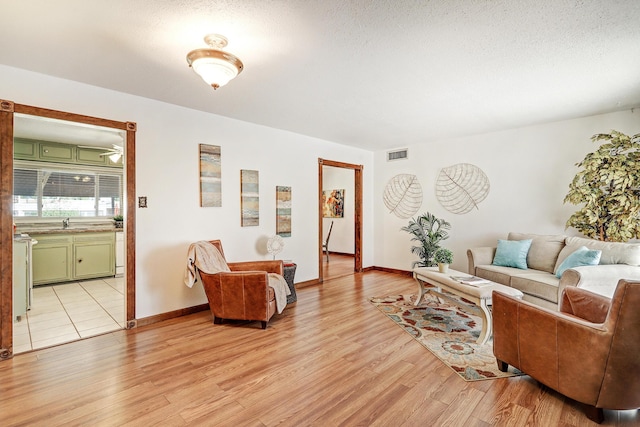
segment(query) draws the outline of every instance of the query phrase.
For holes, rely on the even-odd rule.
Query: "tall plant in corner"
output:
[[[606,140],[595,152],[587,154],[583,160],[575,165],[581,168],[569,186],[569,191],[563,202],[584,206],[567,220],[566,226],[575,228],[586,236],[603,241],[626,241],[640,237],[640,134],[629,136],[617,131],[613,130],[608,134],[596,134],[590,139],[594,142]]]
[[[450,224],[443,219],[436,218],[433,214],[427,212],[415,219],[411,219],[408,225],[400,229],[409,233],[413,236],[410,241],[416,241],[421,244],[412,246],[411,252],[419,257],[419,260],[413,262],[412,267],[427,267],[436,266],[437,264],[433,259],[436,250],[440,248],[439,243],[449,237],[447,230],[451,228]]]

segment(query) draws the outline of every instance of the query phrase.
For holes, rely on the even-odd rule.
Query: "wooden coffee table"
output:
[[[482,329],[476,343],[481,344],[485,344],[492,335],[492,314],[488,307],[491,303],[492,293],[495,290],[521,299],[524,293],[514,288],[493,282],[479,286],[466,285],[450,277],[470,276],[467,274],[451,269],[446,273],[440,273],[437,267],[418,267],[413,270],[413,276],[418,285],[418,296],[414,305],[419,305],[424,297],[425,293],[429,291],[437,293],[437,297],[446,299],[450,302],[457,306],[462,306],[459,302],[449,297],[441,291],[444,290],[461,297],[475,304],[474,306],[464,305],[463,308],[471,309],[473,313],[481,317],[482,321]]]

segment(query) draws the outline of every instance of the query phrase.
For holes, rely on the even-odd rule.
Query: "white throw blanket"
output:
[[[269,286],[274,289],[274,293],[275,295],[277,311],[280,315],[286,306],[287,302],[287,296],[291,294],[291,291],[284,277],[276,273],[268,273],[269,281]]]
[[[199,241],[194,243],[190,244],[188,251],[187,269],[185,270],[184,281],[185,285],[191,288],[197,281],[197,269],[209,274],[214,274],[222,271],[229,272],[230,270],[224,257],[214,245],[207,241]]]
[[[215,274],[221,272],[231,272],[224,257],[214,245],[207,241],[199,241],[194,243],[190,244],[188,251],[187,269],[185,270],[184,281],[185,285],[191,288],[197,280],[197,269],[209,274]],[[291,291],[283,276],[275,273],[268,273],[269,285],[274,291],[276,302],[276,306],[278,313],[282,313],[287,303],[286,300]]]

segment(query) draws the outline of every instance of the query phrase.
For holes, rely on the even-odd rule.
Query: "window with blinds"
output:
[[[69,217],[97,218],[104,217],[111,217],[122,213],[122,175],[98,170],[64,170],[47,167],[29,167],[15,166],[14,173],[13,213],[17,217],[47,218],[52,217],[64,218]]]

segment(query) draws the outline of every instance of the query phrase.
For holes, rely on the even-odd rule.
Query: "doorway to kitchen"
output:
[[[362,272],[362,185],[363,181],[362,174],[362,165],[358,165],[323,159],[319,159],[318,180],[318,195],[319,229],[318,246],[319,280],[321,284],[332,270],[327,268],[327,253],[324,246],[331,253],[331,242],[336,240],[335,233],[342,229],[349,235],[347,239],[350,246],[340,258],[344,267],[345,254],[353,259],[351,272]],[[352,208],[345,209],[343,196],[347,189],[340,195],[342,188],[325,188],[325,171],[329,174],[335,169],[341,176],[340,172],[349,172],[344,176],[348,177],[353,172],[351,179],[353,184],[349,183],[349,187],[353,195],[347,199],[353,204]],[[332,220],[335,228],[331,230],[329,245],[325,245]],[[348,221],[350,224],[342,224],[342,227],[335,225],[337,220]],[[353,220],[345,219],[344,214],[348,209]],[[331,207],[327,207],[327,200],[330,200]],[[325,196],[325,191],[331,192]]]
[[[11,249],[13,245],[13,166],[15,117],[36,118],[46,122],[76,126],[85,129],[111,129],[123,135],[124,179],[124,229],[120,232],[124,238],[124,271],[121,277],[97,280],[81,280],[54,286],[33,289],[36,293],[41,292],[41,301],[51,303],[45,310],[53,311],[55,306],[63,308],[59,315],[60,320],[66,316],[79,338],[97,334],[100,327],[98,323],[107,323],[106,318],[92,323],[85,320],[83,325],[82,305],[97,306],[120,327],[130,328],[135,326],[135,246],[134,242],[135,230],[135,140],[136,124],[131,122],[121,122],[47,109],[16,104],[10,101],[0,101],[0,163],[2,167],[0,171],[0,241],[2,248],[0,260],[0,267],[3,273],[0,281],[0,358],[10,358],[18,347],[14,341],[13,290],[13,274],[4,274],[13,271]],[[120,322],[115,321],[114,317],[121,318]],[[121,314],[117,314],[118,306]]]

